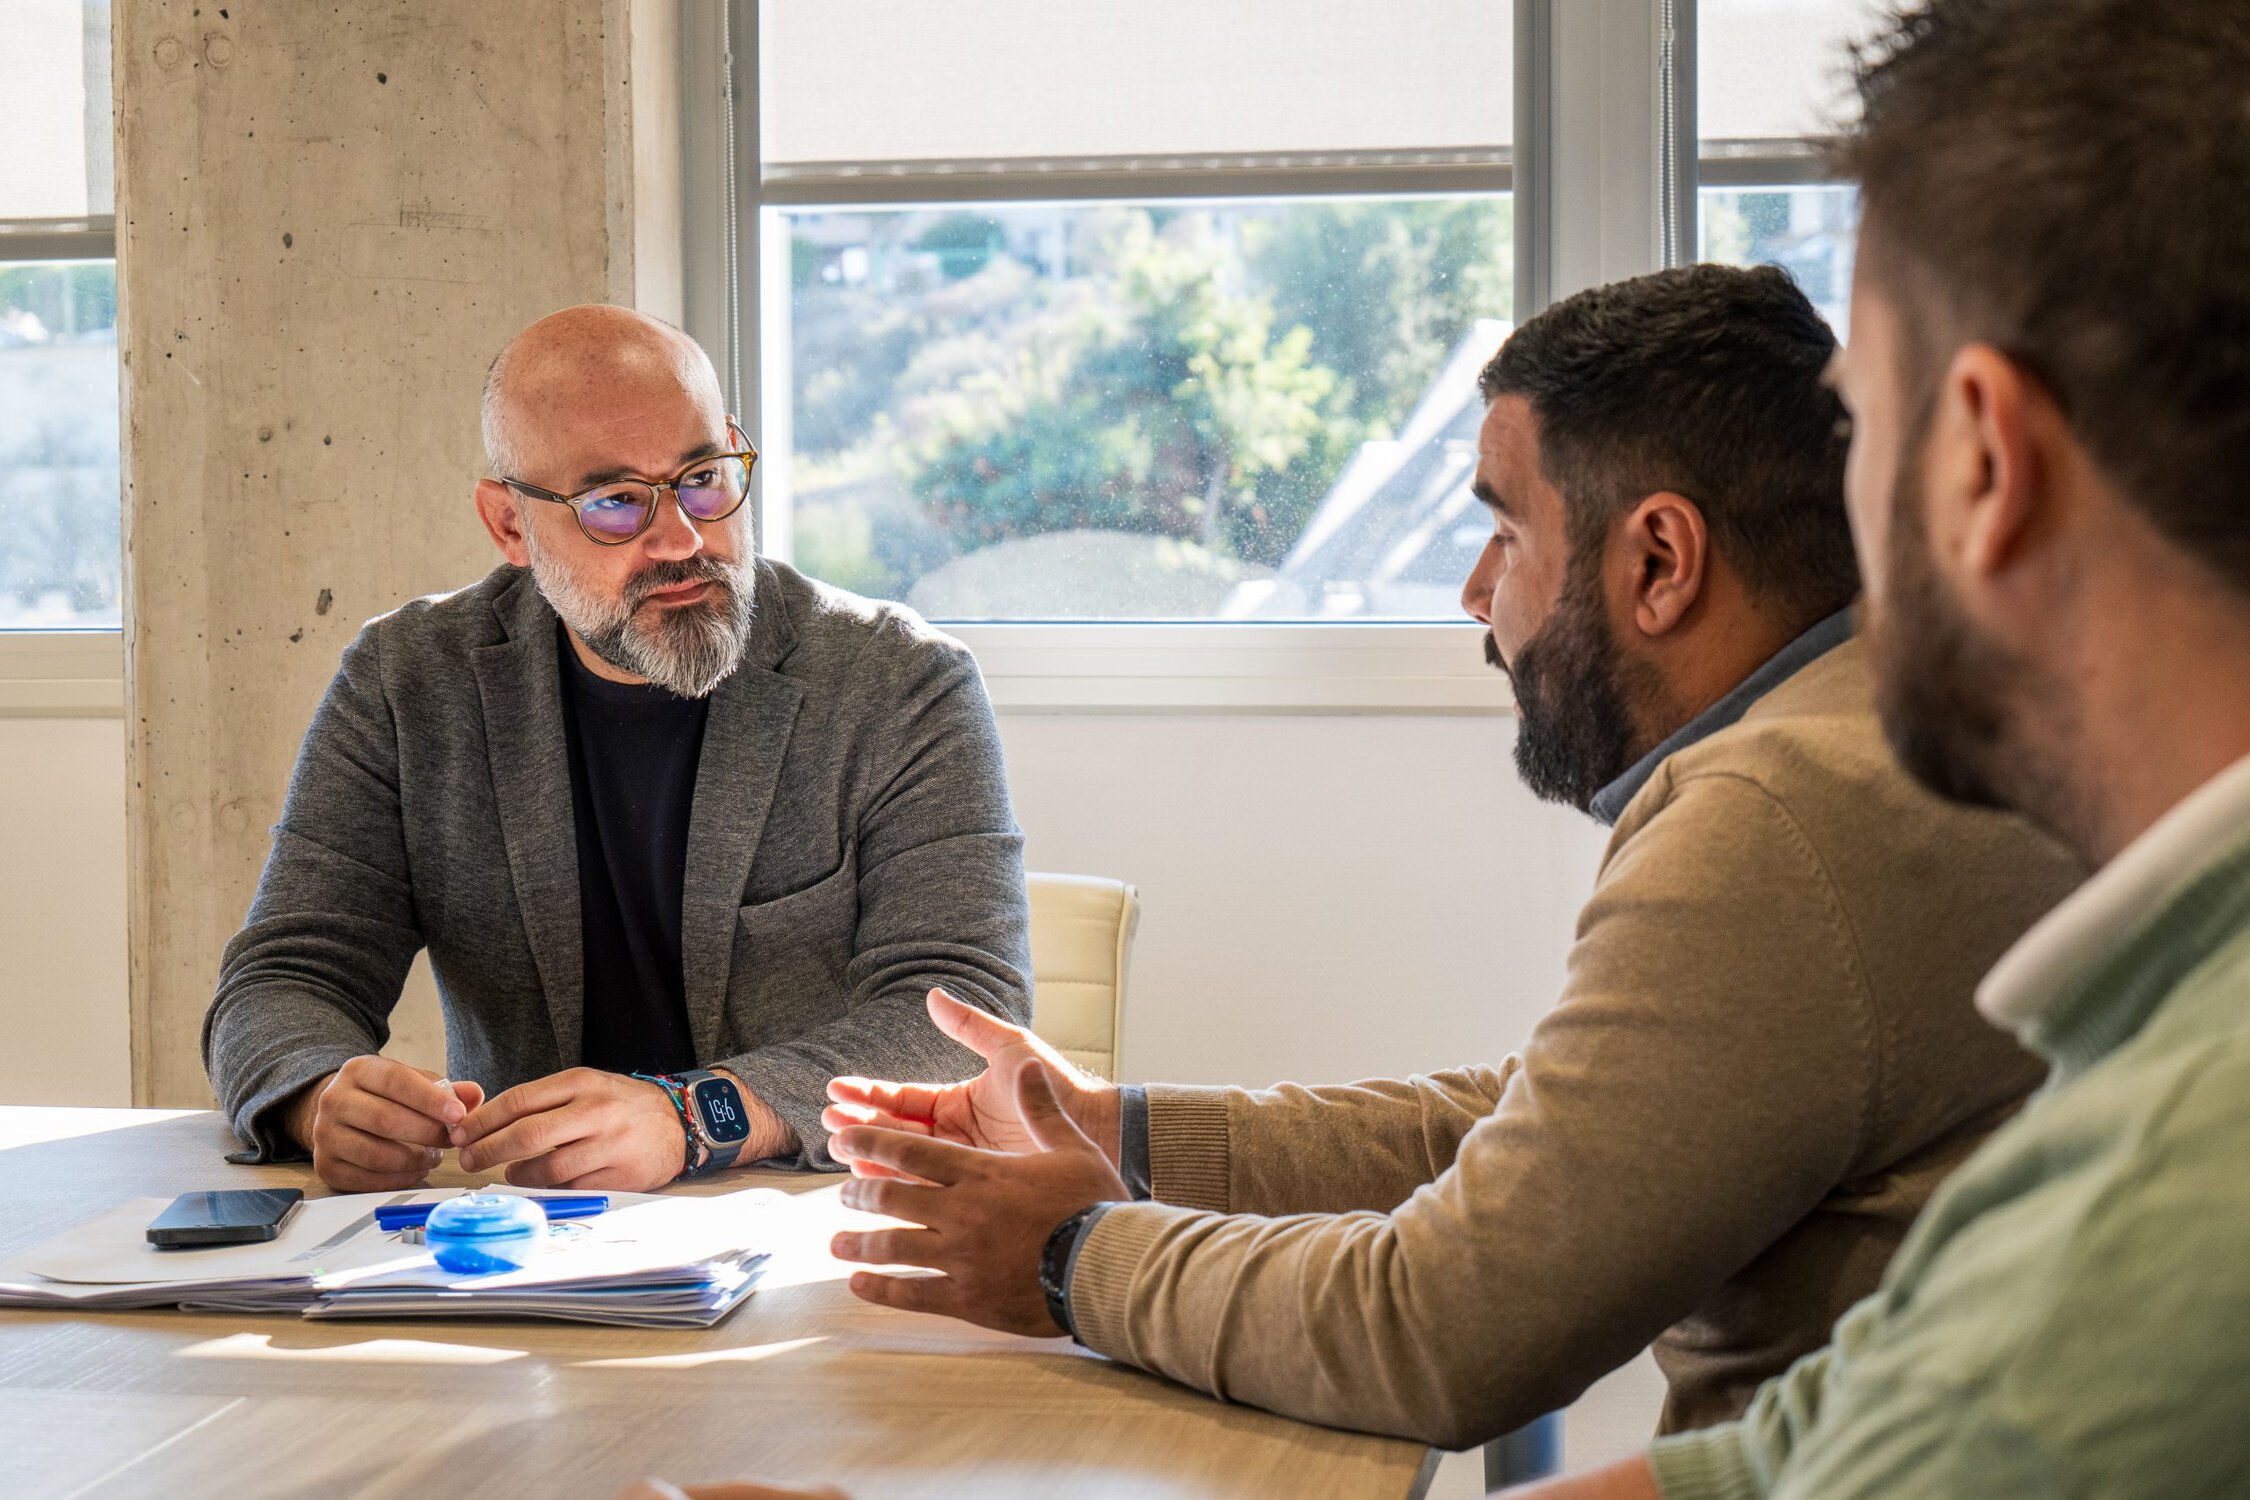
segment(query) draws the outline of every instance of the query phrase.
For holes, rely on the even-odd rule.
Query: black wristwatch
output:
[[[1039,1279],[1049,1313],[1057,1325],[1075,1340],[1078,1336],[1068,1302],[1066,1280],[1072,1250],[1087,1221],[1107,1204],[1096,1204],[1076,1212],[1058,1225],[1047,1239],[1040,1262]]]

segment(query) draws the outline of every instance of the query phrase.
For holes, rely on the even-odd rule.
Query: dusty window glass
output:
[[[1773,264],[1787,269],[1841,338],[1847,333],[1851,274],[1856,241],[1857,195],[1848,185],[1800,184],[1768,187],[1702,188],[1699,193],[1700,223],[1699,259],[1740,265]]]
[[[114,262],[0,263],[0,629],[116,628],[120,621],[119,387]]]
[[[762,0],[758,10],[760,172],[767,183],[819,182],[817,206],[766,205],[761,223],[762,503],[768,546],[814,575],[949,619],[1330,619],[1453,616],[1473,521],[1460,492],[1463,416],[1512,307],[1512,206],[1507,194],[1321,197],[1304,172],[1467,166],[1501,178],[1513,132],[1513,7],[1498,0],[1418,0],[1412,20],[1358,0],[1081,0],[1049,6],[1007,0]],[[961,183],[994,168],[1018,180],[987,203]],[[1135,173],[1134,202],[1089,182],[1118,169]],[[915,182],[942,184],[938,202],[908,206]]]
[[[9,102],[0,120],[0,218],[15,235],[0,235],[0,629],[116,628],[119,622],[120,526],[116,274],[111,259],[9,259],[9,246],[48,245],[25,253],[55,255],[54,239],[95,239],[106,252],[101,226],[113,209],[109,20],[108,0],[0,0],[0,96]]]
[[[786,256],[787,308],[765,308],[766,391],[787,393],[787,432],[766,434],[768,538],[806,572],[947,619],[1449,619],[1485,529],[1466,490],[1480,408],[1474,376],[1502,340],[1512,305],[1512,205],[1502,194],[1471,197],[957,205],[901,209],[767,210],[766,253]]]

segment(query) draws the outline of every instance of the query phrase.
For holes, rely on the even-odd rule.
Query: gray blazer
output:
[[[693,801],[682,914],[685,1002],[699,1061],[732,1069],[797,1130],[801,1166],[832,1167],[819,1119],[826,1080],[843,1072],[932,1082],[968,1076],[978,1061],[933,1029],[922,1003],[933,983],[1017,1023],[1030,1019],[1027,896],[995,722],[971,654],[900,607],[860,600],[759,559],[754,632],[742,665],[712,694]],[[296,1154],[275,1106],[353,1056],[381,1050],[413,956],[426,947],[443,1001],[450,1073],[496,1091],[579,1063],[583,996],[578,870],[554,614],[524,570],[505,565],[463,591],[416,601],[369,623],[350,645],[306,735],[250,914],[227,948],[202,1037],[207,1072],[252,1161]]]

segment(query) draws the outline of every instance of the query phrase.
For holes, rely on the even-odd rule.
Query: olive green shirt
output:
[[[1980,1005],[2054,1063],[2051,1083],[1936,1196],[1876,1293],[1848,1313],[1829,1346],[1766,1385],[1742,1422],[1660,1443],[1651,1456],[1665,1500],[1871,1500],[1877,1496],[2184,1500],[2250,1494],[2250,790],[2246,759],[2175,808],[2012,952],[1980,992]]]

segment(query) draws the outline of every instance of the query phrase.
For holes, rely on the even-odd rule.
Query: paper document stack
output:
[[[164,1250],[146,1243],[145,1228],[170,1200],[137,1198],[0,1265],[0,1306],[120,1309],[176,1306],[191,1310],[298,1313],[315,1318],[374,1317],[521,1316],[651,1327],[708,1327],[727,1315],[754,1287],[791,1204],[786,1194],[754,1189],[707,1199],[611,1193],[612,1208],[598,1217],[552,1223],[546,1248],[527,1269],[497,1275],[465,1276],[441,1270],[427,1250],[375,1225],[378,1205],[441,1201],[452,1189],[308,1199],[273,1242]]]

